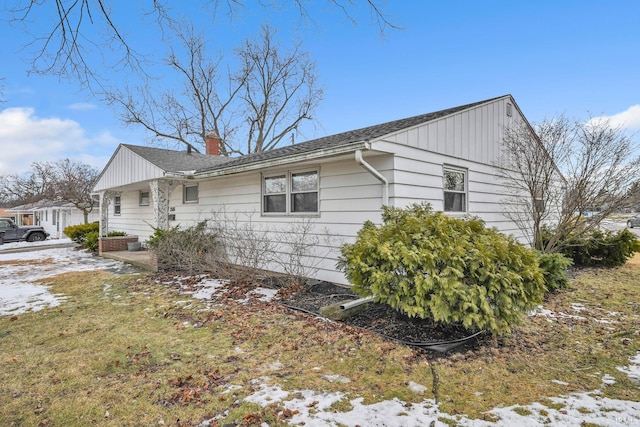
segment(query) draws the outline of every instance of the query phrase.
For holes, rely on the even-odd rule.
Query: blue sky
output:
[[[268,22],[276,28],[284,46],[287,40],[299,39],[316,63],[325,98],[316,112],[316,124],[303,127],[299,141],[512,93],[526,117],[534,123],[561,113],[584,121],[590,115],[611,117],[615,124],[624,124],[631,133],[640,131],[640,2],[635,0],[603,1],[388,1],[384,9],[390,20],[403,28],[399,30],[387,30],[382,38],[364,3],[353,12],[359,22],[355,26],[327,1],[314,1],[308,8],[315,21],[300,21],[297,10],[280,0],[281,8],[267,12],[250,0],[247,7],[231,21],[221,12],[214,21],[197,1],[183,2],[173,13],[193,18],[197,26],[206,30],[214,50],[231,51],[244,37],[256,35],[261,24]],[[73,158],[102,169],[119,143],[147,145],[146,135],[138,129],[125,127],[110,108],[79,88],[77,83],[51,76],[28,75],[28,49],[21,49],[31,39],[20,27],[0,24],[0,68],[5,102],[0,105],[0,175],[27,171],[31,162]],[[114,1],[112,18],[132,41],[151,55],[162,55],[153,26],[134,9],[140,2]],[[121,82],[129,78],[125,73],[103,73],[108,81]],[[41,26],[48,19],[44,15],[36,23]],[[7,13],[0,11],[0,17],[6,19]]]

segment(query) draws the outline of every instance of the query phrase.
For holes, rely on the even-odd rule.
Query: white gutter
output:
[[[382,201],[383,206],[388,206],[389,200],[389,184],[387,179],[378,171],[372,166],[363,159],[362,154],[362,150],[359,149],[355,151],[355,161],[359,164],[375,177],[383,184],[383,188]]]
[[[362,148],[366,146],[365,141],[356,141],[356,142],[341,146],[314,151],[299,153],[295,153],[289,156],[278,157],[271,159],[258,161],[237,166],[225,167],[223,163],[219,168],[211,171],[197,172],[191,176],[195,179],[201,179],[228,175],[233,174],[261,170],[270,167],[276,167],[290,164],[295,162],[315,160],[330,157],[346,154]],[[185,179],[185,175],[178,172],[166,172],[165,177],[170,178]]]

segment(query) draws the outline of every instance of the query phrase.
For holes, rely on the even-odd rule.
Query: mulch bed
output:
[[[435,322],[431,319],[425,319],[411,318],[393,309],[386,304],[368,303],[366,309],[362,312],[346,318],[340,321],[348,325],[365,329],[389,339],[409,345],[418,345],[418,348],[426,343],[438,343],[462,340],[474,334],[459,325],[443,325]],[[279,301],[290,308],[299,309],[319,316],[321,307],[359,298],[350,288],[326,282],[313,282]],[[482,334],[464,342],[459,342],[455,348],[437,347],[441,351],[465,351],[476,347],[482,343],[485,338]],[[434,351],[434,347],[427,346],[426,350]]]

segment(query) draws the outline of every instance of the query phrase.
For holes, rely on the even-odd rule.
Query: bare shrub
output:
[[[331,247],[328,243],[331,237],[328,230],[324,230],[319,234],[314,231],[314,222],[312,218],[304,218],[296,222],[272,224],[252,220],[256,212],[227,213],[225,208],[215,213],[210,223],[215,225],[215,233],[221,241],[227,261],[232,265],[245,267],[244,271],[253,271],[254,276],[260,274],[265,270],[282,272],[289,283],[300,283],[306,278],[314,277],[317,273],[319,265],[329,254]]]
[[[226,264],[226,260],[219,236],[211,228],[207,227],[207,219],[191,227],[183,229],[174,227],[167,230],[155,229],[155,235],[147,242],[150,247],[156,251],[158,259],[158,268],[165,271],[174,270],[183,271],[189,274],[217,271],[221,265]]]

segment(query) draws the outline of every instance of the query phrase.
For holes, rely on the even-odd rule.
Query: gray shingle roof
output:
[[[223,169],[251,164],[282,157],[287,157],[310,152],[324,150],[349,144],[354,142],[371,140],[437,119],[498,99],[503,97],[497,97],[491,99],[416,116],[397,120],[312,140],[263,152],[232,158],[225,162],[198,170],[198,173]]]
[[[127,148],[163,170],[168,172],[191,171],[215,166],[232,160],[232,158],[215,156],[193,152],[179,151],[142,146],[123,144]]]
[[[497,97],[491,99],[425,114],[388,122],[324,137],[305,142],[279,148],[268,151],[236,157],[222,157],[203,154],[122,144],[134,152],[167,172],[196,171],[202,173],[258,163],[273,159],[282,158],[340,147],[353,143],[377,139],[390,134],[444,117],[503,97]]]

